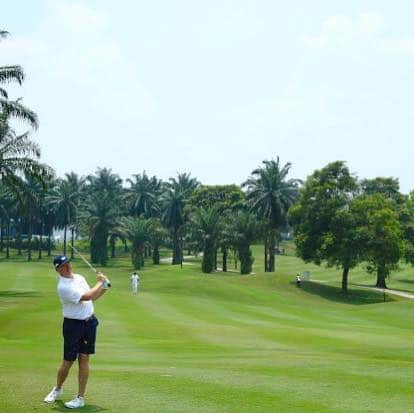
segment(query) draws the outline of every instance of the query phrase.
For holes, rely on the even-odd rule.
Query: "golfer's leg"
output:
[[[89,375],[89,355],[87,354],[80,353],[78,357],[79,369],[79,374],[78,378],[79,384],[79,389],[78,395],[82,397],[84,397],[84,396]]]
[[[70,369],[73,363],[73,361],[71,361],[63,360],[62,364],[59,369],[57,375],[57,381],[56,388],[59,389],[60,389],[67,377]]]

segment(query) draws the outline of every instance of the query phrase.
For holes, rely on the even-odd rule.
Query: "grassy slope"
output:
[[[117,260],[107,271],[113,282],[113,290],[96,305],[96,312],[101,321],[96,355],[93,359],[87,406],[83,411],[142,412],[399,412],[414,411],[413,385],[414,335],[412,329],[413,301],[389,298],[384,304],[382,295],[355,287],[348,298],[338,293],[339,272],[308,265],[291,256],[278,257],[278,272],[272,275],[262,273],[262,249],[256,248],[255,276],[223,275],[202,275],[198,265],[187,265],[182,269],[168,265],[146,267],[142,277],[142,290],[136,297],[130,296],[129,283],[130,268],[128,259]],[[64,411],[62,403],[44,407],[41,401],[52,385],[61,355],[60,328],[60,307],[55,291],[55,275],[47,260],[30,264],[17,260],[13,262],[0,261],[0,412]],[[310,269],[312,278],[329,282],[322,284],[308,284],[299,290],[293,283],[295,272]],[[65,385],[65,401],[76,393],[76,367]],[[370,283],[374,280],[360,269],[351,274],[351,281]],[[75,267],[92,281],[93,277],[79,261]],[[413,270],[407,268],[405,273],[406,286],[414,279]]]

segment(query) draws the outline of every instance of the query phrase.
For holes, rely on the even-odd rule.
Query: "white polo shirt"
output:
[[[78,274],[72,274],[71,278],[59,276],[59,280],[57,290],[62,305],[63,315],[64,317],[73,319],[84,320],[92,315],[94,311],[94,308],[92,300],[88,301],[79,301],[83,294],[90,290],[90,288],[84,277]]]
[[[140,280],[139,277],[139,275],[138,274],[134,274],[131,276],[131,280],[132,284],[138,284]]]

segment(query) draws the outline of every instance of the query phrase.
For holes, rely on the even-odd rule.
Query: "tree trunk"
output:
[[[11,220],[9,220],[8,225],[8,232],[6,248],[6,259],[10,258],[10,242],[11,224]]]
[[[19,217],[18,224],[18,233],[16,239],[17,243],[18,255],[22,255],[22,227],[21,220]]]
[[[174,228],[173,233],[173,254],[172,265],[177,265],[181,263],[181,252],[179,239],[178,234],[178,228]]]
[[[214,270],[217,270],[217,265],[218,255],[217,248],[214,248]]]
[[[4,220],[2,219],[0,219],[0,252],[3,252],[4,244]]]
[[[222,248],[222,268],[223,272],[227,272],[227,257],[228,253],[227,248]]]
[[[342,278],[342,291],[345,293],[347,293],[348,289],[348,281],[349,267],[345,266],[343,269]]]
[[[160,259],[159,248],[158,244],[154,244],[153,249],[152,260],[153,258],[153,264],[157,265],[160,264]]]
[[[205,273],[210,273],[213,271],[215,262],[215,253],[214,246],[209,243],[206,243],[203,250],[202,267],[202,272]]]
[[[48,257],[52,256],[51,255],[52,246],[51,239],[51,231],[49,231],[48,236]]]
[[[264,249],[264,271],[267,272],[268,272],[268,239],[266,234],[265,238]]]
[[[71,245],[73,248],[74,244],[74,227],[72,224],[71,231]],[[73,260],[74,256],[74,251],[72,247],[71,249],[71,260]]]
[[[65,222],[64,229],[64,239],[63,248],[64,246],[63,250],[63,254],[66,255],[66,247],[67,231],[67,226]]]
[[[42,250],[43,234],[43,222],[41,225],[40,237],[39,240],[38,257],[39,260],[42,259]]]
[[[28,237],[28,261],[31,261],[32,259],[32,231],[33,233],[32,224],[32,220],[31,213],[29,213],[29,218]]]
[[[270,234],[269,249],[269,266],[268,271],[270,272],[274,272],[275,270],[275,237],[273,233]]]
[[[98,227],[93,234],[91,238],[90,249],[91,247],[91,259],[92,263],[96,263],[104,266],[107,264],[108,256],[107,242],[108,236],[108,231],[104,228]]]
[[[110,239],[111,256],[111,258],[115,258],[115,240],[112,236]]]
[[[387,288],[386,284],[386,280],[387,272],[385,266],[381,264],[378,268],[377,271],[377,278],[376,287],[385,289]]]
[[[141,269],[143,261],[143,251],[142,246],[138,246],[134,245],[132,247],[132,262],[134,269],[138,270]]]
[[[252,269],[252,265],[254,260],[252,256],[252,253],[250,249],[250,246],[244,244],[239,246],[240,271],[241,274],[250,274]]]

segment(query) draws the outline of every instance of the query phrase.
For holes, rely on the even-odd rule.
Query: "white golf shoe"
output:
[[[56,401],[63,392],[63,389],[56,389],[56,387],[53,387],[52,391],[44,398],[44,402],[48,403],[52,403]]]
[[[65,407],[72,409],[84,407],[85,405],[84,397],[78,396],[72,400],[68,402],[64,403]]]

